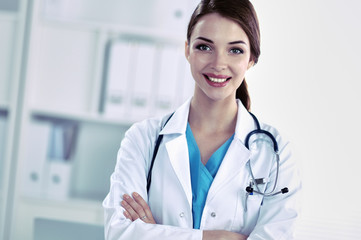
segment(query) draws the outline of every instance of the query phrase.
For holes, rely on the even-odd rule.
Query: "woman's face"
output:
[[[222,100],[228,98],[235,98],[236,91],[244,79],[246,71],[254,64],[250,59],[251,54],[249,40],[246,34],[238,23],[223,17],[216,13],[212,13],[204,16],[198,20],[194,28],[189,42],[186,42],[185,52],[187,60],[190,64],[192,75],[196,82],[194,96],[197,98],[201,97],[214,101]]]

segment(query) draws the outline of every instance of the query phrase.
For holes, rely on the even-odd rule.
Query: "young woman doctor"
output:
[[[190,65],[192,74],[196,84],[193,97],[176,110],[172,116],[168,115],[160,119],[149,119],[133,125],[127,132],[119,150],[115,170],[111,177],[111,189],[103,204],[105,211],[105,239],[168,239],[177,240],[192,239],[196,240],[207,239],[288,239],[293,239],[294,222],[298,215],[297,208],[297,200],[300,188],[300,183],[295,166],[290,154],[289,143],[283,139],[275,129],[265,124],[260,125],[262,129],[271,133],[277,141],[279,152],[279,164],[277,164],[272,142],[267,136],[255,134],[249,140],[250,145],[247,149],[246,136],[258,126],[249,112],[250,104],[245,77],[247,70],[257,63],[260,52],[260,37],[257,17],[252,5],[248,0],[203,0],[197,7],[190,20],[185,48],[185,55]],[[262,193],[270,192],[275,186],[288,187],[289,193],[266,196],[245,189],[253,186],[252,181],[256,177],[262,177],[262,182],[256,189]],[[147,178],[157,138],[161,134],[163,138],[155,159],[149,192],[147,192]]]

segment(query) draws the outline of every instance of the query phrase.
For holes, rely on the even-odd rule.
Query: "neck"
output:
[[[203,132],[211,132],[215,133],[220,132],[234,132],[237,118],[237,114],[238,108],[237,103],[235,98],[229,98],[218,101],[203,101],[193,96],[190,107],[189,119],[189,123],[193,129],[197,129]]]

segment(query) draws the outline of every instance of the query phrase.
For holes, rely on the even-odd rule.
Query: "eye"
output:
[[[239,54],[243,54],[244,53],[243,49],[239,48],[232,48],[230,51],[230,53],[238,55]]]
[[[210,47],[204,44],[200,44],[196,46],[196,50],[197,49],[201,51],[209,51],[212,49]]]

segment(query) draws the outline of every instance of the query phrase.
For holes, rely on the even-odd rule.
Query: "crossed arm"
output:
[[[152,224],[156,224],[150,209],[146,202],[138,193],[134,192],[131,196],[124,194],[123,197],[123,201],[121,201],[121,206],[125,209],[124,216],[132,221],[134,221],[139,218],[146,223]],[[203,240],[246,240],[247,236],[232,232],[228,231],[220,230],[203,230]]]

